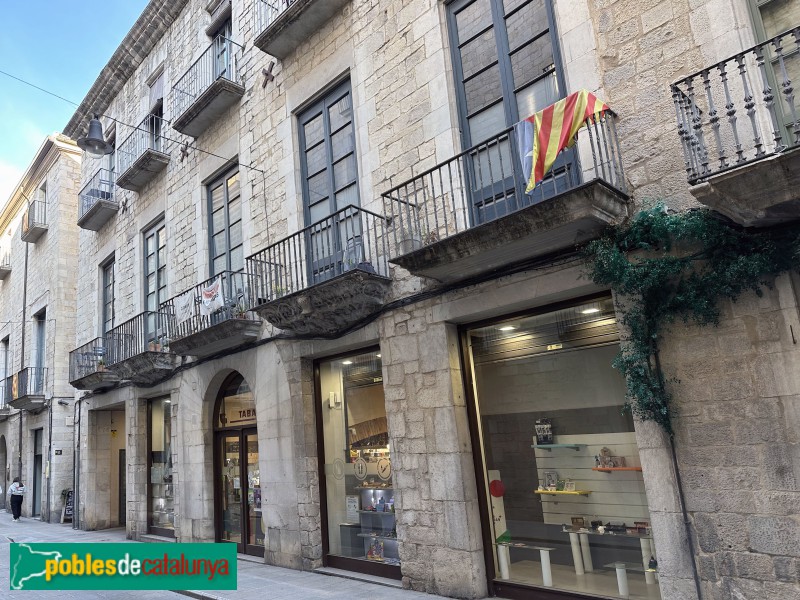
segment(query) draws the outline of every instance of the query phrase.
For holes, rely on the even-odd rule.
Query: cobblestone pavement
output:
[[[187,594],[193,597],[220,600],[268,599],[289,600],[347,600],[378,597],[382,600],[435,600],[442,597],[384,586],[351,579],[269,566],[241,558],[238,563],[238,589],[234,591],[206,591]],[[0,598],[23,598],[27,600],[42,598],[65,600],[145,600],[168,599],[179,600],[183,595],[167,591],[40,591],[9,591],[9,542],[49,542],[58,543],[71,542],[94,543],[121,542],[138,543],[126,540],[124,528],[89,532],[73,530],[70,524],[50,524],[23,517],[19,523],[12,522],[10,514],[3,511],[0,515]]]

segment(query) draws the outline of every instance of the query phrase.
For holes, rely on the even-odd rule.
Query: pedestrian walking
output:
[[[9,493],[12,512],[13,521],[17,523],[20,519],[22,502],[23,502],[23,496],[26,491],[24,484],[20,481],[20,477],[15,477],[9,489]]]

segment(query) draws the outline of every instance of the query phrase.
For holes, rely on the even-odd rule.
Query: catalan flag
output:
[[[586,89],[572,94],[517,124],[516,131],[524,172],[529,175],[526,193],[530,193],[552,167],[558,154],[564,149],[574,145],[577,132],[589,117],[602,114],[610,108]]]

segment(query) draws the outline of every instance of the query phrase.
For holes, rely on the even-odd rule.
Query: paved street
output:
[[[383,600],[435,600],[441,597],[338,577],[268,566],[245,559],[238,562],[238,589],[234,591],[207,592],[190,592],[191,597],[225,600],[263,598],[287,600],[310,600],[314,599],[339,600],[379,597]],[[73,530],[69,524],[49,524],[23,517],[19,523],[13,523],[10,514],[2,511],[0,515],[0,598],[55,598],[67,600],[134,600],[179,599],[184,595],[166,591],[59,591],[45,592],[23,591],[9,591],[9,542],[77,542],[90,543],[123,542],[136,543],[125,539],[125,531],[121,529],[88,532]]]

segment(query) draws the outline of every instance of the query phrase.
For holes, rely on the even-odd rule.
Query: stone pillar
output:
[[[663,600],[698,600],[694,577],[693,551],[687,534],[678,491],[677,477],[672,458],[671,443],[668,435],[656,422],[635,420],[636,434],[658,563],[658,575]]]
[[[411,312],[390,313],[382,319],[382,354],[388,426],[391,445],[397,515],[397,528],[404,587],[458,598],[482,598],[487,591],[476,483],[464,393],[461,376],[456,327],[442,322],[433,323],[431,312],[419,307]]]

